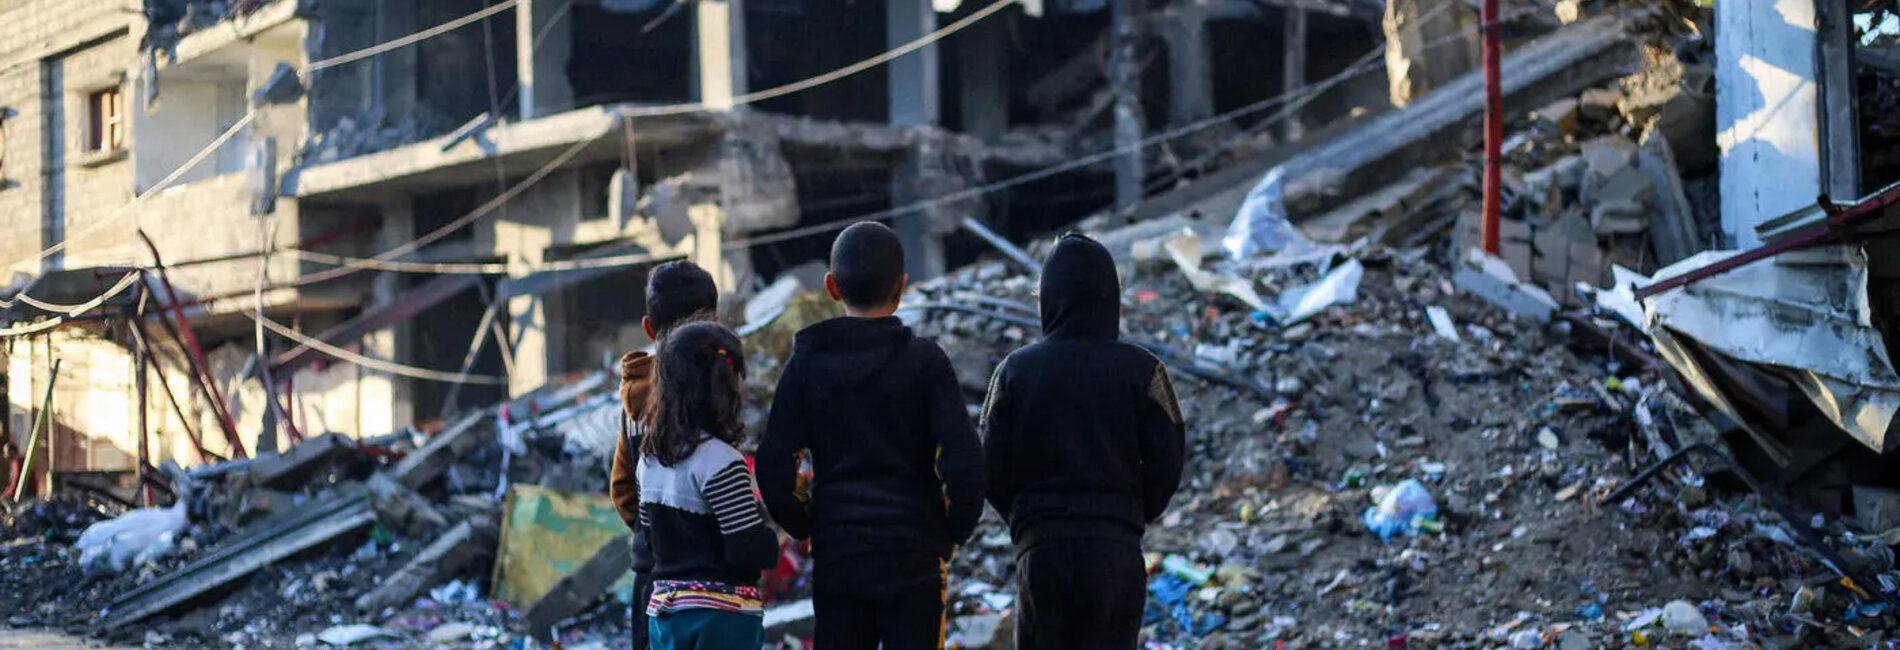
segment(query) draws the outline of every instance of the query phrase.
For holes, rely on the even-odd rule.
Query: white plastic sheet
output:
[[[81,553],[80,564],[90,573],[119,573],[168,556],[175,550],[177,537],[184,531],[188,523],[185,511],[185,503],[182,499],[172,507],[133,510],[113,519],[97,522],[87,527],[74,545]]]

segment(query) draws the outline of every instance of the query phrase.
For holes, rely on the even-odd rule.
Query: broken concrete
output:
[[[426,445],[405,457],[388,472],[401,485],[412,490],[417,489],[438,477],[458,459],[466,455],[475,448],[494,440],[495,428],[492,424],[493,415],[486,410],[479,410],[465,414],[431,439]]]
[[[351,438],[339,433],[328,433],[302,442],[283,454],[271,453],[261,454],[252,460],[247,471],[251,484],[282,490],[300,487],[317,473],[344,462],[366,457]]]
[[[1410,170],[1439,162],[1464,150],[1453,143],[1475,143],[1479,139],[1483,108],[1482,75],[1472,71],[1410,104],[1406,110],[1382,114],[1285,162],[1289,178],[1285,204],[1296,220],[1326,211]],[[1575,94],[1620,72],[1637,55],[1634,44],[1616,17],[1601,17],[1561,28],[1508,54],[1503,61],[1503,89],[1507,105],[1538,105]]]
[[[435,539],[397,572],[382,579],[373,590],[360,596],[354,603],[358,611],[375,612],[408,602],[430,587],[447,581],[484,556],[492,556],[498,528],[492,520],[477,519],[463,521]]]
[[[631,569],[633,560],[630,534],[608,542],[591,558],[571,572],[563,576],[538,600],[527,608],[525,614],[530,632],[544,643],[554,643],[552,632],[556,624],[580,613],[606,596],[613,585],[623,579]]]
[[[115,599],[107,609],[106,629],[117,629],[170,609],[208,592],[213,591],[287,557],[372,523],[376,519],[367,492],[359,487],[347,487],[330,499],[297,512],[294,517],[233,540],[188,565],[145,584]]]

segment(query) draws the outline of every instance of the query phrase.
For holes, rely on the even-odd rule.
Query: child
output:
[[[757,650],[763,643],[762,607],[758,589],[759,574],[777,563],[776,535],[767,527],[751,473],[735,444],[744,436],[741,419],[744,360],[740,339],[728,329],[715,323],[697,322],[678,327],[664,338],[650,408],[646,411],[637,473],[640,497],[635,554],[648,553],[653,560],[651,597],[646,603],[650,643],[655,650]]]
[[[1044,340],[1012,353],[995,371],[981,418],[991,505],[1008,520],[1017,556],[1018,607],[1017,646],[1020,650],[1136,648],[1144,609],[1145,571],[1140,545],[1144,525],[1160,518],[1177,487],[1183,470],[1184,424],[1163,364],[1145,350],[1119,341],[1120,289],[1112,256],[1099,243],[1079,235],[1066,235],[1049,256],[1040,281],[1040,309]]]
[[[791,355],[782,372],[756,462],[763,495],[775,521],[792,537],[812,540],[816,645],[828,650],[910,650],[943,646],[945,566],[955,547],[972,533],[981,512],[983,476],[979,446],[949,360],[936,344],[916,337],[894,315],[906,281],[903,251],[894,231],[880,224],[865,221],[844,230],[833,244],[826,290],[844,305],[846,316],[811,325],[796,334]],[[797,487],[799,454],[808,454],[814,474],[808,495]]]
[[[636,475],[640,444],[639,426],[647,407],[655,359],[644,351],[634,350],[620,358],[621,379],[619,389],[624,409],[623,430],[613,456],[609,492],[619,514],[630,529],[637,529],[640,496]],[[714,317],[718,298],[716,285],[709,273],[690,261],[674,261],[656,267],[649,274],[645,292],[646,314],[642,319],[642,327],[650,338],[660,342],[674,327],[686,322]],[[645,604],[650,594],[653,560],[650,555],[640,555],[634,561],[636,606],[632,608],[633,650],[648,650]]]

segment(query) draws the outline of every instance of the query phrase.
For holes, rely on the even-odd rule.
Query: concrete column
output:
[[[370,58],[372,83],[371,109],[372,115],[409,116],[415,108],[417,91],[415,70],[419,48],[406,46]],[[421,26],[417,25],[417,4],[404,2],[374,2],[373,7],[376,35],[374,41],[380,43],[417,31]]]
[[[1299,140],[1303,134],[1303,127],[1298,112],[1299,106],[1305,102],[1294,100],[1291,96],[1306,87],[1307,41],[1307,13],[1296,6],[1286,7],[1284,28],[1283,84],[1284,92],[1288,97],[1285,110],[1284,134],[1289,142]]]
[[[1207,7],[1199,2],[1185,2],[1174,5],[1169,16],[1165,35],[1169,51],[1169,119],[1173,125],[1183,125],[1210,117],[1213,113],[1213,93],[1212,72],[1207,45]]]
[[[1140,75],[1135,56],[1136,26],[1137,18],[1133,13],[1134,0],[1110,0],[1112,40],[1111,44],[1110,82],[1116,90],[1113,112],[1114,118],[1114,140],[1118,153],[1115,164],[1115,211],[1110,223],[1121,223],[1142,197],[1144,170],[1143,153],[1139,143],[1142,138],[1142,120],[1140,100]]]
[[[1760,245],[1755,226],[1812,203],[1824,188],[1816,57],[1817,43],[1815,0],[1779,0],[1775,2],[1718,2],[1715,9],[1716,29],[1717,140],[1719,148],[1721,215],[1723,230],[1732,247],[1746,249]]]
[[[736,97],[748,93],[743,0],[699,0],[696,4],[696,64],[699,101],[712,110],[729,110],[734,106]]]
[[[1386,0],[1383,28],[1386,38],[1385,54],[1390,96],[1393,105],[1400,107],[1478,66],[1479,58],[1478,15],[1464,0]],[[1462,36],[1464,41],[1455,44],[1445,41]]]
[[[566,11],[559,0],[520,0],[514,11],[517,35],[516,46],[519,118],[524,120],[569,110],[574,100],[571,86],[565,75],[565,68],[571,54],[571,11]]]
[[[906,271],[914,282],[942,275],[946,270],[941,230],[934,222],[935,210],[911,210],[895,217],[895,228],[905,249]],[[913,205],[931,198],[936,194],[931,189],[930,172],[923,160],[929,145],[922,145],[903,154],[893,171],[892,192],[892,205],[897,206]]]
[[[1856,41],[1851,9],[1847,0],[1816,0],[1818,34],[1821,44],[1817,73],[1821,88],[1820,141],[1826,153],[1823,159],[1822,186],[1830,197],[1838,201],[1856,198],[1864,192],[1860,185],[1860,160],[1855,53]]]
[[[961,52],[958,63],[961,96],[960,103],[964,133],[987,139],[999,137],[1009,129],[1009,84],[1007,58],[1008,24],[999,16],[977,23],[964,32],[959,48]]]
[[[358,368],[357,433],[394,431],[413,422],[413,396],[411,380],[382,372]],[[382,225],[375,238],[377,250],[387,250],[410,240],[415,234],[413,206],[407,197],[385,200],[380,206]],[[371,357],[409,363],[410,343],[413,339],[413,327],[405,321],[387,329],[366,335],[362,343],[362,352]],[[401,296],[403,273],[378,273],[372,281],[370,307],[391,304]]]
[[[938,49],[932,44],[895,59],[886,65],[888,85],[890,123],[899,126],[938,125],[940,108]],[[893,48],[922,37],[936,29],[936,16],[929,0],[886,0],[887,22],[886,45]]]
[[[558,344],[551,339],[557,324],[551,317],[553,311],[547,303],[553,294],[543,295],[519,295],[508,298],[505,308],[509,317],[508,334],[514,357],[514,367],[509,379],[508,393],[512,397],[519,396],[546,384],[554,371],[552,365],[553,357],[561,352]],[[494,224],[496,252],[507,257],[511,266],[510,277],[520,278],[528,275],[530,267],[540,265],[553,241],[551,229],[538,224],[509,221],[501,221]]]
[[[887,64],[889,123],[898,126],[933,126],[940,121],[940,108],[938,50],[932,45],[918,49]],[[894,225],[906,249],[907,271],[914,281],[936,277],[944,272],[941,236],[932,229],[928,210],[915,210],[897,214]],[[896,47],[926,35],[936,28],[936,17],[929,0],[886,0],[887,18],[887,47]],[[904,153],[893,170],[892,189],[892,206],[912,205],[929,198],[919,145]]]

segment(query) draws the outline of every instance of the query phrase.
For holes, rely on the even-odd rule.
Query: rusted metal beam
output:
[[[155,375],[159,386],[178,416],[183,427],[197,454],[200,463],[209,464],[217,457],[206,450],[198,433],[192,423],[190,414],[182,407],[164,374],[161,366]],[[133,338],[137,344],[148,358],[155,358],[155,352],[142,316],[131,320]]]
[[[160,321],[174,337],[178,339],[187,353],[187,360],[196,379],[210,401],[219,418],[221,426],[236,458],[244,458],[248,456],[228,407],[220,393],[216,390],[215,379],[210,373],[208,362],[183,310],[174,286],[170,281],[161,257],[153,241],[142,230],[137,233],[153,257],[153,266],[165,290],[167,300],[177,321],[176,327],[162,317]]]
[[[1824,194],[1816,202],[1827,215],[1825,220],[1794,230],[1785,236],[1760,246],[1638,289],[1633,293],[1636,299],[1641,300],[1659,293],[1688,285],[1785,252],[1854,241],[1862,234],[1857,229],[1883,215],[1886,209],[1900,203],[1900,184],[1895,184],[1869,199],[1844,207],[1835,204]]]

